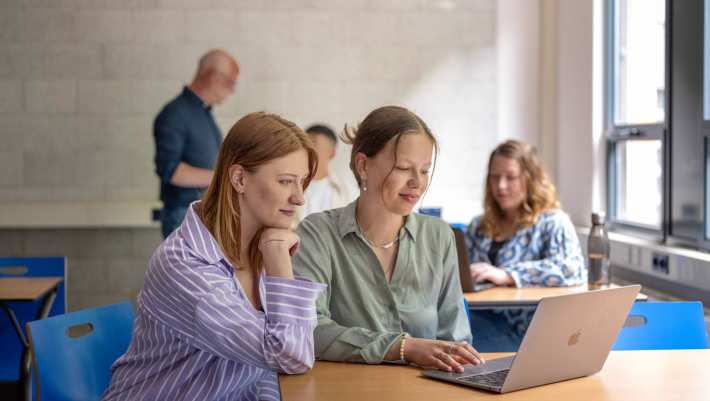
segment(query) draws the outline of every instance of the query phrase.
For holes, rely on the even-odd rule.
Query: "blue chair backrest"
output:
[[[470,309],[469,304],[466,298],[463,299],[464,307],[468,320],[469,324],[470,327],[472,323],[472,318]]]
[[[66,259],[62,257],[39,257],[37,258],[0,258],[0,277],[59,277],[65,280],[59,285],[57,294],[50,312],[49,316],[64,314],[66,307],[65,287],[66,275]],[[19,381],[19,370],[22,346],[10,321],[4,313],[0,312],[0,381]],[[41,304],[41,300],[34,302],[7,302],[16,315],[21,328],[24,329],[26,323],[35,319]]]
[[[707,328],[705,324],[702,303],[698,302],[636,302],[632,307],[626,322],[612,348],[614,350],[651,350],[674,349],[701,349],[708,348],[708,337]]]
[[[466,234],[468,226],[466,223],[454,222],[455,223],[450,223],[451,227],[459,229],[465,234]]]
[[[441,218],[442,214],[442,208],[440,207],[420,207],[418,211],[419,214],[427,215],[436,217]]]
[[[473,324],[472,317],[470,309],[469,304],[466,298],[464,296],[463,300],[464,310],[465,310],[469,326],[473,334]]]
[[[28,323],[28,330],[39,384],[38,399],[45,401],[58,401],[71,400],[78,401],[99,400],[111,380],[111,366],[116,359],[126,352],[131,339],[133,320],[133,308],[129,302],[117,304],[80,311]],[[91,331],[74,338],[72,334],[75,329],[89,327]]]

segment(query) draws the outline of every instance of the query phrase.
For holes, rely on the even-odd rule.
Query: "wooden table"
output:
[[[21,278],[0,278],[0,301],[33,301],[45,295],[49,292],[57,287],[63,279],[55,277],[50,277],[44,278],[40,277],[36,278],[23,277]]]
[[[32,397],[30,375],[30,369],[31,359],[29,349],[29,343],[24,334],[15,315],[8,302],[31,302],[41,299],[43,300],[36,316],[36,321],[47,317],[54,302],[59,284],[62,282],[62,278],[52,277],[22,277],[20,278],[0,278],[0,306],[5,312],[10,320],[23,347],[20,365],[20,388],[21,398],[25,400],[31,400]]]
[[[438,381],[422,377],[417,368],[394,365],[369,365],[326,362],[317,362],[311,371],[302,375],[283,375],[279,378],[282,401],[318,401],[322,400],[357,401],[436,401],[485,399],[498,400],[566,400],[599,401],[604,400],[685,401],[710,399],[710,350],[674,350],[670,351],[615,351],[611,353],[602,371],[591,376],[514,392],[501,395]],[[484,354],[487,359],[503,356],[510,354]]]
[[[564,295],[579,293],[588,291],[586,283],[584,285],[569,287],[535,287],[525,288],[503,287],[497,287],[478,292],[471,292],[463,293],[472,309],[478,308],[507,307],[534,306],[544,297]],[[647,296],[639,292],[636,300],[646,300]],[[611,288],[619,287],[611,284]]]

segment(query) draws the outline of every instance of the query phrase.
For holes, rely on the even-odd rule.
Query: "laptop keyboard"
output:
[[[492,387],[502,387],[502,386],[509,371],[509,369],[483,374],[464,376],[457,379],[457,380],[469,383],[476,384],[480,384]]]

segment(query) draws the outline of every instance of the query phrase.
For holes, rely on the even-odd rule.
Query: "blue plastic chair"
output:
[[[420,207],[418,211],[419,214],[427,215],[436,217],[441,218],[442,212],[442,208],[440,207]]]
[[[470,327],[472,323],[472,318],[470,309],[469,304],[466,298],[464,298],[463,301],[464,305],[464,309],[465,309],[469,324]]]
[[[685,349],[708,349],[708,334],[704,319],[703,307],[701,302],[636,302],[632,307],[626,322],[612,348],[614,350],[652,350]]]
[[[472,317],[470,309],[469,304],[466,298],[465,297],[463,298],[464,310],[465,310],[469,326],[469,327],[472,331],[472,325],[473,327]]]
[[[492,310],[478,309],[472,312],[467,301],[464,297],[464,305],[473,337],[472,344],[479,352],[516,352],[522,340],[522,334],[517,333],[517,330],[508,323],[503,315],[497,314]]]
[[[0,277],[59,277],[65,280],[58,287],[57,293],[48,316],[64,314],[66,306],[65,288],[66,274],[66,259],[62,257],[39,257],[35,258],[0,258]],[[23,347],[11,322],[4,313],[0,310],[0,381],[19,381],[19,367]],[[20,328],[24,330],[26,322],[35,320],[41,305],[41,300],[33,302],[8,302],[8,306],[16,315]]]
[[[451,227],[459,229],[465,234],[466,234],[468,226],[469,225],[465,223],[455,222],[454,223],[450,223]]]
[[[111,380],[111,364],[127,350],[131,339],[133,320],[133,308],[129,302],[84,310],[28,323],[27,327],[30,339],[38,385],[37,398],[43,401],[58,401],[71,400],[78,401],[99,400]],[[85,332],[77,334],[83,328]]]

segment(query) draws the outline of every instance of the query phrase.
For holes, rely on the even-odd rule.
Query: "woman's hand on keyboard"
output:
[[[472,364],[477,365],[485,362],[482,356],[469,344],[465,342],[454,342],[435,340],[416,338],[408,338],[405,344],[404,355],[406,360],[411,363],[418,366],[430,368],[435,368],[444,371],[460,373],[464,371],[463,365],[468,364]]]

